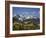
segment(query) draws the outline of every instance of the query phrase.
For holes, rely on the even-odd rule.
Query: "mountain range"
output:
[[[39,25],[40,21],[40,18],[39,17],[31,16],[25,16],[21,15],[17,15],[13,17],[13,21],[24,22],[33,21],[31,22],[38,23]]]

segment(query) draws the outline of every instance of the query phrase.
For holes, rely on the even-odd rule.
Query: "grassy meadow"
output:
[[[16,20],[13,24],[13,30],[33,30],[40,29],[40,24],[36,24],[32,22],[27,23],[25,22],[26,23],[22,22],[16,22]]]

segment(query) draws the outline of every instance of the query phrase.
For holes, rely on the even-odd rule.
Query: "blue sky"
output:
[[[18,7],[13,7],[13,17],[16,15],[23,15],[28,16],[32,15],[33,16],[40,17],[40,8],[30,8]]]

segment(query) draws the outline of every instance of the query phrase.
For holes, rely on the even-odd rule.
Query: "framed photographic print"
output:
[[[7,37],[14,37],[23,36],[27,36],[40,35],[44,35],[45,30],[44,32],[44,30],[45,26],[44,28],[45,24],[44,26],[45,22],[45,11],[44,13],[45,10],[44,3],[40,3],[32,2],[26,2],[12,1],[6,1],[5,6],[5,13],[6,11],[5,16],[6,17],[5,21],[6,19],[5,24],[6,24],[5,27],[6,25],[5,30],[6,30],[5,35]]]

